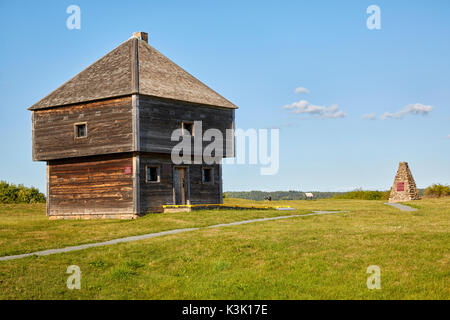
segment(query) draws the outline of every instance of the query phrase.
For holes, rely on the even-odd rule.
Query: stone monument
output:
[[[419,200],[420,198],[419,193],[412,175],[407,162],[400,162],[397,173],[395,177],[394,183],[391,189],[389,200],[389,202],[398,202],[414,200]]]

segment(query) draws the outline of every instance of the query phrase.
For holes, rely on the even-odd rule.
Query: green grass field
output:
[[[349,212],[332,215],[310,216],[209,229],[205,228],[180,234],[42,257],[31,257],[9,261],[0,261],[0,299],[450,299],[450,198],[415,201],[409,204],[420,210],[413,212],[403,212],[377,201],[341,200],[331,199],[312,201],[273,201],[272,205],[291,205],[296,211],[254,210],[214,210],[186,213],[152,214],[133,221],[99,220],[89,221],[48,221],[45,215],[45,205],[0,205],[0,256],[11,255],[112,239],[179,228],[197,227],[256,218],[308,213],[312,210],[345,210]],[[69,290],[66,286],[68,265],[78,265],[82,270],[81,290]],[[368,265],[378,265],[381,269],[381,290],[369,290],[366,285]],[[226,199],[227,203],[240,204],[256,203],[246,200]]]

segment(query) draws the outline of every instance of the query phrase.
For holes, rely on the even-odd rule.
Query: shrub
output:
[[[425,189],[424,195],[425,197],[434,198],[438,198],[443,197],[450,196],[450,186],[446,185],[438,184],[434,184]]]
[[[338,199],[349,199],[368,200],[388,200],[390,192],[388,191],[377,191],[363,190],[360,189],[352,191],[341,194],[335,194],[333,198]]]
[[[18,185],[10,184],[4,181],[0,181],[0,203],[8,203],[6,204],[15,203],[42,203],[46,201],[45,197],[37,188],[31,187],[29,188],[22,185]]]

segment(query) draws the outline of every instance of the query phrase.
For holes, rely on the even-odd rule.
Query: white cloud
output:
[[[339,109],[338,105],[334,104],[329,107],[313,105],[308,102],[309,101],[303,100],[284,106],[281,108],[291,110],[291,113],[298,114],[308,114],[317,116],[323,118],[327,118],[331,119],[342,118],[346,116],[345,112]]]
[[[368,120],[375,120],[376,118],[376,114],[374,113],[370,113],[368,114],[364,114],[362,117],[363,119]]]
[[[446,137],[449,139],[450,139],[450,134]]]
[[[297,87],[294,91],[294,93],[299,94],[305,94],[309,93],[309,90],[307,88],[301,87]]]
[[[433,110],[433,106],[420,104],[421,103],[418,103],[414,104],[410,104],[405,107],[402,109],[394,113],[385,112],[380,118],[383,120],[390,118],[396,119],[400,119],[407,115],[407,114],[418,115],[425,115],[429,113]]]

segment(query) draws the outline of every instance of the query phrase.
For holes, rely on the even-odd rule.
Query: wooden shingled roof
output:
[[[29,110],[35,110],[121,96],[133,94],[140,94],[172,99],[227,108],[237,108],[235,105],[211,89],[149,45],[146,41],[147,37],[134,36],[141,33],[135,33],[135,35],[104,56],[51,93],[29,108]]]

